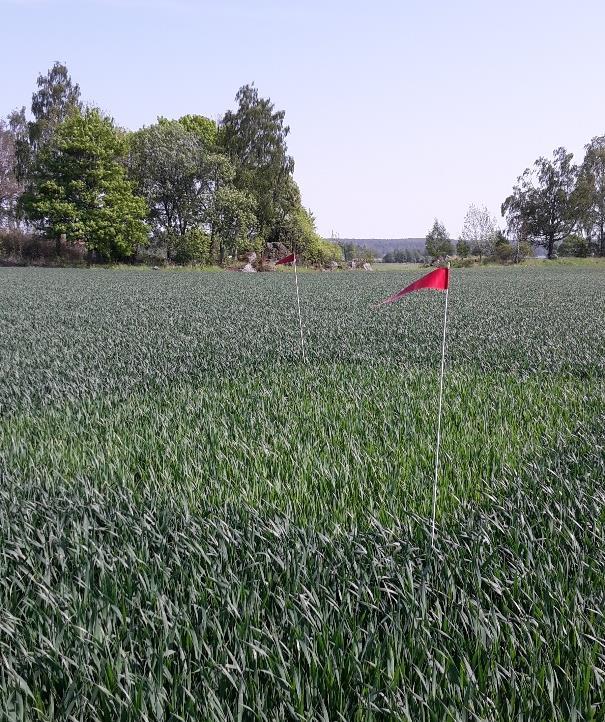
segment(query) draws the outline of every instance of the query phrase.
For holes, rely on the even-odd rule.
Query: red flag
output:
[[[277,261],[275,265],[280,265],[295,262],[296,258],[294,253],[291,254]]]
[[[407,294],[416,291],[423,289],[447,290],[449,283],[449,268],[445,267],[439,267],[424,276],[398,292],[380,302],[380,304],[389,304],[397,301]]]

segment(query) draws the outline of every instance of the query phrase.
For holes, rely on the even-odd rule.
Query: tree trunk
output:
[[[549,234],[548,238],[547,253],[547,259],[552,260],[554,252],[554,236]]]

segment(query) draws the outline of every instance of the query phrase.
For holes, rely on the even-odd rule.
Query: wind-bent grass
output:
[[[546,267],[453,271],[436,548],[430,551],[430,504],[443,296],[420,293],[389,309],[373,310],[369,305],[409,282],[415,273],[306,275],[301,290],[310,364],[300,364],[292,278],[287,274],[178,274],[32,269],[0,269],[0,718],[23,720],[603,720],[605,691],[605,453],[605,278],[597,267]]]

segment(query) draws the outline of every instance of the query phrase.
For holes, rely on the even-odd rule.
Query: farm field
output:
[[[309,364],[302,364],[292,274],[179,273],[59,269],[0,269],[0,718],[14,720],[605,720],[605,274],[602,266],[541,264],[531,267],[452,270],[436,546],[430,550],[430,515],[444,295],[425,291],[378,310],[370,306],[421,275],[421,269],[375,273],[301,274],[301,298]]]

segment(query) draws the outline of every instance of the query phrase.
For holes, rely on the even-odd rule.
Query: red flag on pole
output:
[[[281,259],[277,261],[275,265],[279,265],[291,263],[295,261],[296,260],[295,255],[295,253],[291,253],[290,255],[286,256]]]
[[[389,304],[397,301],[407,294],[416,291],[424,289],[447,290],[449,285],[449,267],[439,267],[408,286],[380,302],[378,304]]]

